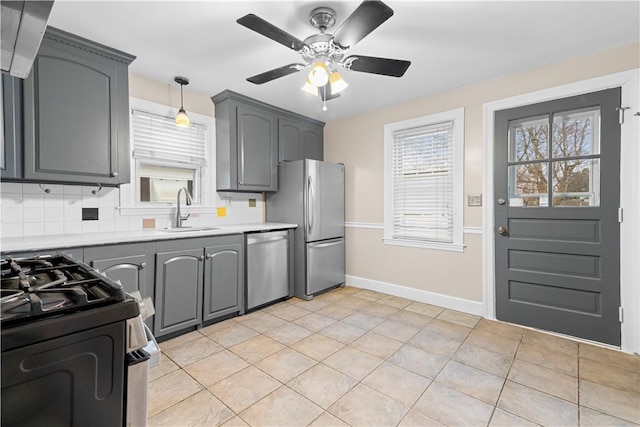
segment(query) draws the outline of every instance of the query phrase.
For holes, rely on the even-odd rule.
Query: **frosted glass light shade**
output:
[[[308,80],[309,80],[311,84],[317,87],[321,87],[325,85],[328,81],[329,77],[326,66],[323,62],[318,62],[314,64],[314,65],[308,76]]]
[[[311,84],[311,83],[307,77],[305,84],[301,89],[301,90],[308,94],[315,96],[318,96],[318,88]]]
[[[348,87],[348,85],[342,77],[339,72],[335,71],[329,76],[329,80],[331,87],[331,93],[336,94],[342,91]]]
[[[182,106],[175,117],[175,124],[179,127],[187,128],[190,127],[190,120],[186,112]]]

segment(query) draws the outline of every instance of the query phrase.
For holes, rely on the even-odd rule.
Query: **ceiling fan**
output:
[[[309,18],[311,24],[321,32],[301,40],[257,16],[251,13],[238,19],[238,23],[283,45],[300,54],[305,63],[294,63],[279,67],[248,78],[249,82],[259,85],[311,67],[305,86],[301,90],[316,95],[320,95],[323,101],[336,98],[347,85],[338,71],[339,67],[354,71],[397,77],[403,76],[411,61],[356,55],[345,57],[347,51],[393,15],[393,10],[380,0],[364,0],[333,34],[326,32],[336,24],[336,15],[333,9],[326,7],[320,7],[313,10]]]

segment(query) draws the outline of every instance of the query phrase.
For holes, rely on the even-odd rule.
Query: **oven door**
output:
[[[115,426],[122,425],[124,417],[125,347],[125,322],[118,322],[2,352],[1,387],[2,426],[33,426]]]

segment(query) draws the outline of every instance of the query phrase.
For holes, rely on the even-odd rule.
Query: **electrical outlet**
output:
[[[468,195],[468,206],[482,206],[482,196],[481,194],[479,195]]]

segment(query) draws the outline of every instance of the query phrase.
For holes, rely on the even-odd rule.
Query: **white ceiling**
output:
[[[137,56],[131,67],[131,72],[170,84],[177,75],[187,76],[192,82],[187,89],[210,96],[227,89],[327,122],[481,81],[640,41],[640,1],[464,1],[385,1],[396,13],[347,53],[408,60],[412,62],[404,77],[398,78],[348,71],[341,73],[350,86],[339,98],[328,102],[328,111],[323,113],[321,100],[300,91],[306,72],[300,72],[258,86],[247,82],[248,77],[301,59],[295,52],[236,23],[237,19],[248,13],[254,13],[302,40],[317,31],[307,22],[310,11],[318,6],[329,6],[337,12],[337,28],[358,5],[359,1],[73,1],[57,0],[48,24]]]

